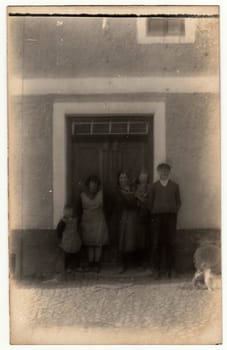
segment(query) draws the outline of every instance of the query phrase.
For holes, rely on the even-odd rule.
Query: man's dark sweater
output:
[[[178,184],[174,183],[173,181],[169,180],[167,185],[166,186],[162,185],[160,181],[155,182],[152,186],[149,194],[148,201],[148,207],[149,211],[153,214],[170,213],[177,213],[181,205],[180,191],[179,188]]]

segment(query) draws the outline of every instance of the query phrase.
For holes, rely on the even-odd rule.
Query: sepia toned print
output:
[[[8,7],[8,10],[9,202],[10,322],[11,344],[221,344],[222,338],[220,186],[219,43],[219,8],[215,6],[172,6],[40,7]]]

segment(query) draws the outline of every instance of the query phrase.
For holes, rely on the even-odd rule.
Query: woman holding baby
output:
[[[119,251],[120,255],[121,267],[119,272],[122,273],[129,267],[130,262],[137,260],[139,255],[140,263],[145,257],[144,250],[147,246],[147,233],[148,225],[147,227],[148,212],[145,206],[145,202],[148,192],[148,175],[141,173],[136,184],[131,184],[127,173],[123,171],[119,173],[118,179],[117,200],[117,204],[116,206],[118,211]]]

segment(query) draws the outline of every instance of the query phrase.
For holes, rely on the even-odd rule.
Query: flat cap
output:
[[[166,169],[171,170],[171,166],[167,163],[161,163],[157,166],[157,170]]]

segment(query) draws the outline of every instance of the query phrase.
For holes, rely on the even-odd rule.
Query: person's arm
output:
[[[178,183],[176,186],[176,190],[175,194],[176,202],[177,212],[180,208],[182,203],[181,200],[180,189]]]
[[[150,188],[150,190],[149,190],[147,198],[145,202],[145,207],[150,211],[148,212],[152,213],[154,200],[155,196],[154,186],[153,184]]]
[[[143,202],[144,202],[144,197],[140,192],[136,190],[134,194],[135,197],[138,201]]]
[[[112,215],[114,208],[114,199],[113,194],[109,194],[103,193],[103,211],[106,218],[107,219]]]
[[[56,228],[57,234],[58,241],[59,240],[63,239],[62,238],[63,233],[65,229],[66,224],[64,220],[61,219],[58,224]]]
[[[126,192],[121,194],[123,203],[125,207],[130,208],[136,208],[137,206],[137,198],[136,198],[134,193],[133,192],[129,192],[129,193]]]
[[[80,227],[82,216],[83,211],[82,204],[81,195],[80,195],[78,200],[76,204],[76,210],[77,222],[78,228]]]

